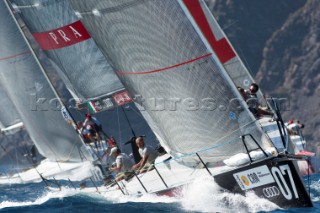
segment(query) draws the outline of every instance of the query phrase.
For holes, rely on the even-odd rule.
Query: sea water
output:
[[[310,194],[314,203],[314,207],[283,210],[266,200],[260,198],[252,193],[248,193],[245,197],[240,195],[219,192],[219,188],[210,177],[200,178],[181,190],[180,196],[174,198],[149,194],[138,197],[134,196],[111,196],[110,194],[88,193],[71,187],[63,187],[61,191],[49,190],[46,187],[44,182],[26,184],[0,185],[0,212],[82,212],[87,212],[91,213],[104,212],[128,212],[132,213],[153,212],[320,212],[320,175],[316,174],[304,179],[306,186],[310,185]]]

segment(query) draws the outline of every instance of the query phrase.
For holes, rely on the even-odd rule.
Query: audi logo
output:
[[[264,196],[267,198],[275,197],[280,195],[280,189],[279,191],[278,187],[274,186],[271,187],[263,188],[262,193],[263,191]]]

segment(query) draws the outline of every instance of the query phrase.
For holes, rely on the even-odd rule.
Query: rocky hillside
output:
[[[288,98],[288,104],[287,111],[282,112],[285,120],[292,119],[298,119],[306,125],[304,132],[310,150],[315,151],[320,144],[320,116],[319,112],[320,100],[320,32],[320,2],[315,0],[304,1],[298,0],[294,1],[278,0],[207,0],[207,3],[238,53],[253,75],[266,95],[281,98]]]

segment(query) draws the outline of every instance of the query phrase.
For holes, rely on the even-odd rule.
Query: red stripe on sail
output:
[[[88,32],[85,28],[80,20],[65,26],[59,28],[44,32],[34,33],[33,35],[36,40],[41,48],[41,49],[45,50],[49,50],[62,48],[73,45],[91,38],[90,34]]]
[[[2,58],[0,58],[0,60],[5,60],[18,57],[19,56],[26,54],[31,53],[31,51],[28,51],[24,52],[14,55]]]
[[[211,53],[204,55],[181,63],[170,66],[163,68],[155,70],[150,71],[138,72],[117,72],[118,75],[126,75],[143,74],[148,74],[164,71],[181,66],[187,64],[188,64],[201,59],[212,55],[212,53]]]
[[[215,36],[212,31],[208,21],[202,8],[200,4],[199,0],[183,0],[183,1],[186,6],[202,32],[215,52],[222,63],[223,64],[236,56],[236,54],[235,53],[226,39],[227,38],[223,38],[219,40],[216,39]]]

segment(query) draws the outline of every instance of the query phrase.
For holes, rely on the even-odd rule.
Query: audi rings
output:
[[[263,188],[262,193],[263,191],[264,196],[267,198],[275,197],[280,195],[280,189],[279,191],[278,187],[274,186],[271,187]]]

